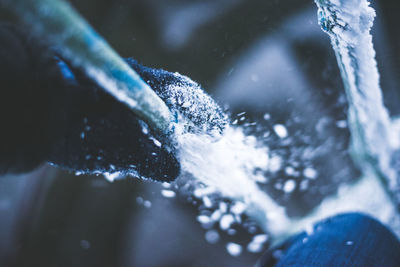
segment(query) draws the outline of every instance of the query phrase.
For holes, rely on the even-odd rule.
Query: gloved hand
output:
[[[18,172],[31,170],[45,161],[67,169],[84,173],[120,172],[138,177],[146,177],[162,181],[172,181],[179,173],[179,164],[176,158],[176,150],[168,138],[153,131],[130,110],[99,87],[80,70],[72,68],[57,52],[56,48],[50,48],[11,25],[0,25],[0,83],[2,87],[0,101],[0,121],[2,128],[0,135],[0,172]],[[135,60],[126,60],[166,103],[172,109],[176,109],[187,117],[195,124],[201,126],[207,130],[221,130],[226,122],[226,117],[213,101],[193,105],[198,99],[199,95],[209,98],[198,85],[186,77],[161,70],[155,70],[141,66]],[[218,115],[210,116],[209,110]],[[176,89],[176,84],[180,85],[180,90]],[[193,113],[193,107],[199,111]]]

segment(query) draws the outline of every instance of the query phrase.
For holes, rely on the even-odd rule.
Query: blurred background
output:
[[[246,131],[259,137],[280,160],[283,167],[275,172],[267,173],[268,182],[260,186],[285,207],[291,216],[303,216],[319,204],[323,198],[336,192],[338,185],[356,180],[360,174],[347,153],[349,137],[346,121],[347,105],[337,65],[328,37],[318,26],[316,8],[312,0],[127,0],[75,0],[71,3],[123,57],[133,57],[146,66],[180,72],[196,81],[232,114],[232,121],[237,118],[236,114],[246,112],[244,119],[237,122],[247,127]],[[246,251],[246,246],[255,230],[238,226],[236,230],[227,233],[220,230],[218,224],[207,230],[196,221],[199,206],[183,196],[163,197],[161,184],[129,178],[110,183],[102,176],[77,176],[46,165],[31,173],[17,176],[11,175],[0,177],[0,266],[252,266],[262,254]],[[385,102],[392,116],[400,115],[400,48],[400,32],[397,17],[400,7],[399,2],[394,0],[378,0],[371,3],[377,12],[373,33]],[[234,258],[225,249],[228,241],[243,245],[243,252]],[[283,139],[272,130],[275,124],[284,124],[289,134]],[[313,166],[313,173],[303,171],[309,166]],[[285,186],[290,179],[292,187]]]

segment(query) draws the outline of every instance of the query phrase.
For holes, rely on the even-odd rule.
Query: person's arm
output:
[[[31,170],[46,161],[67,169],[84,173],[98,173],[119,171],[137,176],[167,181],[175,179],[179,172],[179,164],[175,156],[175,150],[169,143],[167,139],[155,134],[126,107],[106,93],[78,70],[74,70],[51,49],[31,38],[23,31],[11,25],[0,25],[0,83],[1,87],[0,104],[0,122],[2,126],[0,133],[0,172],[23,172]]]

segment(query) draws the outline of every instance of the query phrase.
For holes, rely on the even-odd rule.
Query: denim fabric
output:
[[[260,266],[292,267],[295,266],[349,266],[353,266],[399,267],[400,265],[400,242],[392,232],[378,221],[368,216],[357,213],[348,213],[329,218],[315,225],[314,230],[311,234],[302,233],[292,238],[276,249],[267,253],[260,262]]]

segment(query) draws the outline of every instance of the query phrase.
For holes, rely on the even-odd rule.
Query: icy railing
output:
[[[323,30],[330,36],[332,45],[334,49],[344,84],[349,105],[348,118],[351,134],[353,159],[359,164],[361,170],[369,169],[374,172],[388,184],[391,195],[399,202],[400,200],[397,172],[394,167],[394,158],[399,148],[400,142],[399,133],[392,123],[388,112],[383,103],[382,94],[379,82],[379,75],[370,31],[372,27],[375,15],[375,11],[369,5],[368,0],[315,0],[318,7],[319,22]]]

